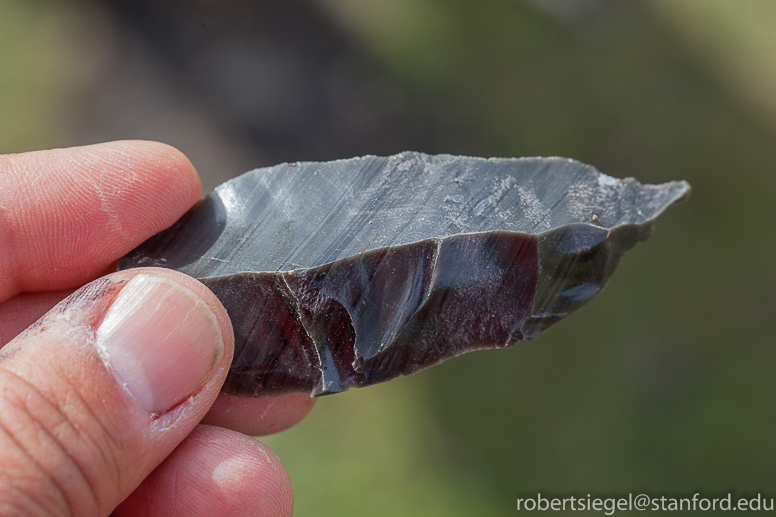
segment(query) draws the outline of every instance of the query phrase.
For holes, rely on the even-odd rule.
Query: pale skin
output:
[[[201,185],[195,169],[183,153],[159,143],[129,141],[66,149],[0,156],[0,347],[0,380],[0,515],[254,515],[291,516],[293,499],[289,478],[276,456],[250,436],[282,431],[303,419],[315,403],[306,393],[271,399],[246,399],[219,394],[233,353],[233,337],[229,319],[220,303],[202,284],[178,272],[161,269],[131,270],[114,274],[116,261],[151,235],[171,225],[201,197]],[[93,344],[96,329],[116,295],[137,274],[169,280],[195,294],[212,312],[222,337],[222,352],[200,384],[169,409],[155,414],[143,410],[104,363]],[[106,274],[115,290],[89,298],[78,294],[59,305],[30,329],[25,330],[76,289]]]

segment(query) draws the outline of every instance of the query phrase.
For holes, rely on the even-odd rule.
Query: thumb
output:
[[[108,515],[191,431],[215,400],[227,372],[233,352],[233,335],[227,314],[215,296],[196,280],[174,271],[148,268],[123,271],[93,282],[72,294],[0,351],[0,515]]]

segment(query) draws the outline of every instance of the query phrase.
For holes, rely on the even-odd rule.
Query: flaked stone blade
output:
[[[633,178],[615,179],[577,161],[560,158],[489,159],[408,152],[388,157],[366,157],[329,162],[300,162],[253,170],[224,183],[167,230],[151,238],[121,260],[119,269],[149,266],[173,268],[199,279],[217,295],[231,316],[236,338],[234,361],[223,391],[242,396],[269,396],[303,391],[315,396],[372,384],[419,371],[449,358],[478,349],[506,347],[534,337],[591,299],[604,286],[622,254],[652,233],[655,219],[671,204],[688,196],[691,187],[683,181],[643,186]]]

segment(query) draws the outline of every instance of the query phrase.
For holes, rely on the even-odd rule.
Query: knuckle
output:
[[[0,513],[4,514],[5,504],[10,511],[15,506],[19,509],[8,514],[37,515],[96,515],[104,512],[106,505],[115,502],[103,500],[107,489],[120,483],[119,448],[75,388],[67,385],[54,403],[29,382],[0,366],[0,463],[4,466],[0,488]]]

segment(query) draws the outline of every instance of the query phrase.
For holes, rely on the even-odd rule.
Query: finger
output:
[[[242,434],[220,428],[200,425],[189,436],[117,509],[114,515],[118,517],[141,516],[190,517],[291,516],[293,509],[293,497],[289,478],[278,458],[263,444]]]
[[[221,393],[202,422],[206,424],[228,428],[244,434],[254,436],[265,435],[282,431],[298,423],[311,411],[317,400],[306,394],[298,394],[269,398],[250,398],[238,397]],[[8,342],[69,294],[71,290],[66,291],[35,293],[21,293],[0,305],[0,346]]]
[[[174,148],[159,143],[124,141],[82,147],[0,156],[0,302],[22,291],[56,290],[77,287],[94,278],[111,263],[153,234],[169,226],[200,198],[201,186],[195,170],[186,157]]]
[[[238,397],[221,393],[203,420],[204,424],[229,428],[244,434],[253,436],[264,435],[279,432],[292,426],[300,421],[311,411],[317,400],[303,393],[271,398],[250,398]]]
[[[196,280],[171,270],[143,268],[120,272],[95,281],[70,296],[0,350],[0,466],[0,510],[9,508],[21,515],[107,515],[190,433],[216,398],[228,370],[233,351],[233,336],[226,312],[212,293]]]
[[[20,293],[0,304],[0,349],[25,329],[36,321],[63,299],[73,293],[76,289],[67,289],[58,291],[46,291],[34,293]],[[115,261],[98,276],[104,276],[116,271],[117,265]]]
[[[0,304],[0,348],[10,341],[25,329],[36,321],[63,299],[73,293],[74,289],[36,293],[21,293]]]

